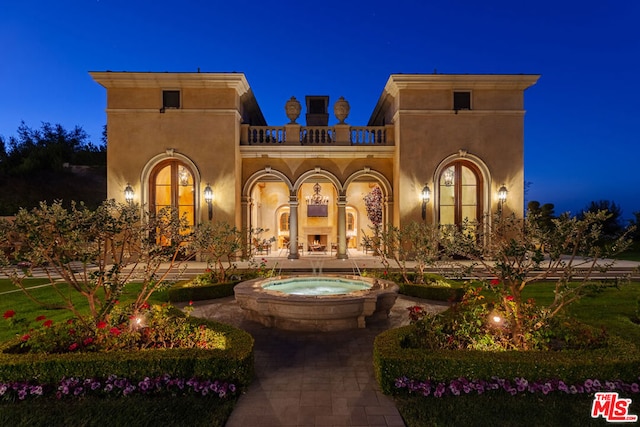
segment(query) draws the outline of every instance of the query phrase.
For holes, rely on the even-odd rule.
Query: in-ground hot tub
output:
[[[391,281],[355,276],[280,276],[274,278],[249,280],[236,285],[234,289],[235,299],[243,310],[246,318],[260,323],[266,326],[289,330],[318,331],[332,331],[359,328],[365,328],[367,320],[386,319],[397,298],[399,287]]]

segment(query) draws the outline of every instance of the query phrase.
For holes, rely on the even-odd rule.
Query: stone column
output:
[[[252,201],[250,197],[243,196],[241,197],[242,215],[241,222],[242,222],[240,230],[241,229],[251,230],[252,226],[251,221],[251,217]],[[244,243],[248,244],[243,247],[243,257],[249,256],[246,249],[250,247],[250,235],[246,235],[246,239],[249,239]]]
[[[346,196],[340,195],[337,202],[338,208],[338,229],[337,234],[338,240],[337,259],[347,259],[348,257],[346,243]]]
[[[299,259],[298,248],[298,207],[299,203],[296,196],[294,195],[290,196],[290,200],[289,204],[290,208],[289,225],[289,234],[290,238],[289,243],[289,252],[288,259]]]

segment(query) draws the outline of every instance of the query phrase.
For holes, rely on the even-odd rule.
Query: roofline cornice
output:
[[[419,74],[392,74],[386,83],[384,91],[395,97],[401,89],[483,89],[506,90],[524,90],[536,83],[541,75],[527,74]]]
[[[131,72],[93,71],[89,73],[95,81],[107,89],[112,88],[146,88],[169,87],[192,88],[234,88],[240,97],[249,91],[250,87],[244,73],[181,73]]]

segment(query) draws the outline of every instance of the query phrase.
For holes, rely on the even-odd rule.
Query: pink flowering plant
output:
[[[498,393],[502,392],[515,396],[519,394],[534,394],[547,395],[557,393],[574,395],[579,394],[588,394],[607,391],[617,391],[627,394],[640,394],[640,380],[630,383],[617,380],[613,381],[606,380],[590,379],[574,384],[568,384],[561,380],[555,379],[540,381],[529,381],[524,378],[515,378],[511,380],[493,377],[489,380],[472,380],[460,377],[447,382],[426,380],[422,381],[402,377],[395,380],[395,389],[426,397],[431,396],[438,398],[446,396],[455,396],[473,394]]]
[[[14,402],[42,398],[67,399],[91,396],[104,397],[124,397],[136,395],[152,396],[161,395],[182,396],[186,395],[209,396],[221,399],[232,398],[236,393],[236,386],[232,383],[222,381],[196,378],[174,378],[169,375],[164,375],[152,378],[147,377],[138,381],[112,375],[104,379],[94,378],[64,378],[56,384],[41,384],[34,381],[24,382],[0,382],[0,400]]]

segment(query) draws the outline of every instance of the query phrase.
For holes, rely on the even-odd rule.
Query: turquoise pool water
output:
[[[293,295],[315,296],[328,295],[342,295],[357,291],[368,290],[372,286],[367,282],[342,278],[304,277],[297,277],[299,278],[282,279],[262,284],[262,289],[277,291]]]

